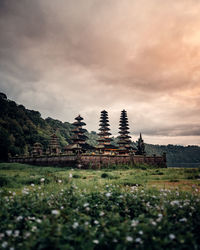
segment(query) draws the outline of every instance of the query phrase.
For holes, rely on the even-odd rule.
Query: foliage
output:
[[[192,169],[188,172],[184,169],[150,169],[144,170],[138,169],[98,171],[88,170],[81,170],[47,167],[39,167],[17,164],[0,164],[0,170],[1,176],[10,177],[10,184],[5,182],[0,194],[0,248],[11,249],[110,249],[199,249],[200,243],[199,233],[200,229],[200,202],[198,184],[188,192],[182,191],[176,188],[174,189],[154,187],[146,185],[145,180],[150,181],[157,177],[151,173],[164,172],[159,178],[170,180],[172,176],[181,181],[191,175],[199,175],[199,169]],[[103,174],[110,176],[121,177],[117,179],[101,178]],[[11,188],[12,181],[17,186]],[[83,178],[72,178],[76,175]],[[25,184],[18,185],[23,180]],[[193,179],[189,183],[196,183]],[[176,185],[181,184],[176,181]]]
[[[0,99],[0,156],[0,160],[6,161],[8,155],[8,151],[12,156],[30,152],[32,145],[36,142],[40,142],[43,146],[45,150],[48,145],[51,134],[55,131],[60,141],[61,146],[63,147],[70,142],[71,131],[72,125],[66,122],[65,123],[51,118],[43,119],[38,111],[30,110],[26,109],[23,105],[18,105],[13,101],[8,100],[1,92]]]
[[[154,154],[161,155],[165,152],[167,157],[167,162],[169,166],[173,166],[180,165],[177,163],[190,163],[191,165],[196,163],[198,166],[198,162],[200,166],[200,147],[188,145],[189,146],[172,145],[170,144],[166,146],[164,145],[159,145],[145,144],[145,147],[147,154],[152,155]]]
[[[70,143],[72,125],[67,122],[63,122],[51,118],[43,119],[38,111],[30,110],[26,109],[23,105],[17,105],[15,102],[8,99],[5,94],[1,93],[0,94],[0,161],[5,161],[8,157],[8,152],[13,156],[30,152],[32,147],[35,142],[40,142],[45,150],[47,149],[50,137],[53,132],[56,132],[62,147]],[[176,163],[194,163],[198,164],[200,161],[200,147],[196,146],[189,146],[185,147],[176,145],[169,145],[165,146],[159,145],[145,144],[145,148],[148,155],[162,155],[165,151],[167,154],[167,159],[168,165],[172,166]],[[91,133],[87,132],[88,140],[86,142],[94,146],[97,145],[98,134],[93,130]],[[112,137],[114,145],[117,145],[118,138]],[[131,144],[135,147],[135,142]]]

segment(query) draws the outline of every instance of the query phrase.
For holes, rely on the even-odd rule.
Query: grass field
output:
[[[51,167],[41,167],[18,164],[0,163],[0,248],[5,249],[134,249],[200,249],[200,169],[156,169],[145,166],[139,166],[132,168],[124,166],[114,169],[90,170],[82,170]]]

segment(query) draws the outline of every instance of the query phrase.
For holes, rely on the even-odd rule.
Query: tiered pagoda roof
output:
[[[129,153],[132,148],[131,143],[131,139],[130,141],[131,136],[129,136],[129,126],[128,122],[127,113],[125,110],[122,110],[121,113],[119,125],[119,132],[120,136],[118,137],[119,141],[118,140],[119,149],[119,153],[124,154],[125,154]]]
[[[61,150],[60,146],[57,135],[54,133],[51,135],[51,139],[50,140],[48,152],[51,154],[58,154],[62,151]]]
[[[43,153],[42,144],[38,142],[37,142],[35,143],[34,143],[32,151],[32,155],[35,156],[41,156]]]
[[[108,112],[104,110],[102,112],[101,110],[100,121],[99,127],[100,126],[99,130],[100,132],[98,133],[99,139],[98,138],[99,145],[98,143],[97,149],[101,150],[101,152],[111,151],[112,150],[116,149],[116,147],[112,145],[111,144],[112,138],[110,138],[111,133],[109,132],[110,130],[109,125],[110,127],[108,116]]]
[[[72,131],[74,135],[73,135],[71,139],[73,144],[66,146],[65,150],[68,151],[72,151],[76,153],[86,152],[87,150],[91,150],[94,148],[85,142],[88,138],[85,134],[86,131],[87,133],[87,130],[81,127],[87,125],[83,122],[83,118],[80,115],[75,118],[76,121],[73,124],[74,128]]]

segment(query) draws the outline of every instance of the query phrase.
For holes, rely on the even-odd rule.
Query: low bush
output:
[[[199,249],[200,241],[199,233],[200,229],[200,200],[194,195],[190,195],[183,193],[164,190],[160,191],[142,189],[135,185],[128,189],[124,192],[120,191],[116,186],[106,186],[103,192],[92,192],[84,195],[76,186],[73,185],[57,192],[51,190],[45,191],[45,189],[23,189],[21,195],[17,196],[8,192],[5,197],[0,193],[0,248],[11,249],[90,249],[186,249]]]

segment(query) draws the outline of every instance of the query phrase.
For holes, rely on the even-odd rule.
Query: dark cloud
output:
[[[128,1],[112,0],[105,1],[93,0],[69,1],[61,0],[56,1],[48,0],[0,0],[0,88],[10,97],[30,108],[39,110],[45,116],[51,116],[66,121],[72,121],[78,112],[83,114],[90,130],[97,130],[100,111],[105,108],[109,111],[113,134],[117,134],[120,109],[128,109],[131,130],[134,136],[141,131],[148,136],[157,136],[162,143],[162,136],[175,137],[182,136],[181,143],[196,143],[200,144],[199,129],[200,120],[199,115],[200,76],[199,71],[200,47],[199,43],[200,39],[199,31],[200,25],[200,2],[192,0],[172,1],[154,0]],[[186,140],[190,137],[192,142]]]

